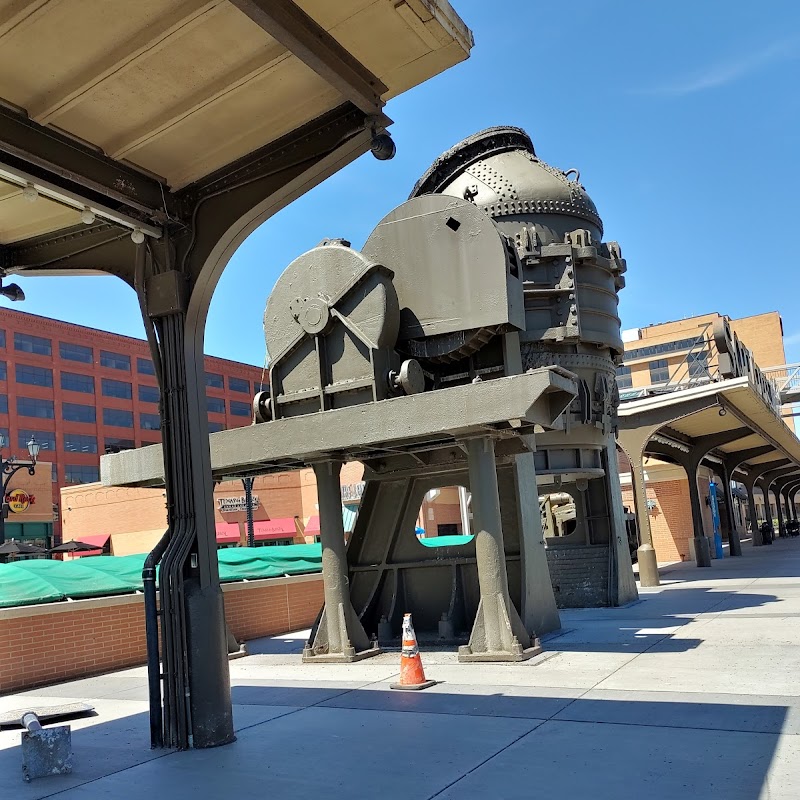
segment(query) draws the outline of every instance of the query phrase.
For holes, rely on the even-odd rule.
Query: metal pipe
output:
[[[156,583],[156,565],[160,562],[171,536],[169,527],[154,548],[146,558],[142,573],[145,610],[145,619],[147,654],[148,685],[150,720],[151,748],[161,748],[164,743],[161,698],[161,668],[159,655],[158,622],[159,611],[157,606]]]

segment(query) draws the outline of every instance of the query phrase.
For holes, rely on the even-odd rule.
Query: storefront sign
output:
[[[723,318],[714,323],[713,334],[718,353],[719,370],[724,379],[748,377],[751,383],[754,384],[766,402],[777,412],[780,402],[778,393],[775,384],[763,374],[756,362],[751,351],[739,341],[738,336],[731,329],[727,319]]]
[[[360,500],[363,494],[365,483],[363,481],[355,484],[343,485],[341,488],[342,502],[347,503],[356,502]]]
[[[35,497],[22,489],[16,489],[6,495],[5,500],[8,505],[9,510],[14,513],[21,513],[27,510],[31,505],[35,504]]]
[[[246,499],[244,496],[237,497],[217,498],[218,510],[223,513],[243,512],[247,510]],[[257,495],[251,495],[251,507],[254,511],[259,505],[259,499]]]

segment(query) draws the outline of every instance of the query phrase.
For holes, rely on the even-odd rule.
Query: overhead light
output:
[[[39,196],[39,193],[35,186],[31,183],[27,183],[23,189],[22,194],[25,199],[30,202],[36,202]]]
[[[95,222],[96,216],[92,210],[87,206],[82,211],[80,216],[81,220],[84,224],[89,225]]]
[[[719,416],[723,417],[724,416],[727,414],[727,410],[725,407],[721,407],[718,412]]]
[[[393,140],[389,134],[385,132],[378,134],[373,134],[370,147],[374,157],[379,160],[390,160],[396,155],[396,146]]]
[[[145,236],[143,232],[139,228],[135,228],[132,232],[130,237],[133,242],[138,245],[144,242]]]
[[[25,293],[19,285],[14,283],[3,285],[0,279],[0,295],[4,296],[14,302],[25,300]]]

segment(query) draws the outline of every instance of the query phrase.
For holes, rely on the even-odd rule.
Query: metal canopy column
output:
[[[649,450],[660,455],[666,454],[671,459],[683,466],[687,474],[693,525],[696,562],[698,567],[711,567],[711,554],[709,542],[705,532],[698,482],[698,470],[703,459],[714,449],[753,434],[749,428],[743,427],[693,439],[686,452],[682,449],[669,448],[663,445],[650,445]]]
[[[792,518],[788,498],[788,492],[793,482],[797,481],[797,474],[789,474],[789,475],[776,479],[774,485],[774,489],[779,506],[781,509],[781,517],[779,521],[779,533],[782,538],[787,535],[786,525]]]
[[[748,501],[750,513],[751,532],[753,540],[753,546],[761,546],[763,541],[758,521],[754,493],[754,487],[759,478],[766,473],[770,471],[788,464],[789,460],[785,458],[754,466],[743,478],[742,482],[745,486],[748,493]]]
[[[742,555],[741,546],[736,525],[733,509],[733,496],[731,488],[731,476],[727,461],[724,458],[719,466],[719,471],[722,482],[724,495],[729,536],[729,555],[733,557],[737,557]]]
[[[129,230],[104,221],[60,231],[2,249],[5,271],[35,275],[104,272],[123,278],[137,293],[161,389],[164,470],[167,489],[169,540],[161,565],[160,595],[164,693],[164,744],[178,748],[218,746],[234,739],[227,661],[227,639],[217,562],[207,419],[203,346],[205,322],[214,288],[234,250],[256,227],[301,194],[370,148],[375,120],[348,102],[291,133],[175,193],[166,185],[59,134],[0,109],[0,142],[13,144],[16,161],[30,159],[29,169],[62,191],[86,198],[86,204],[95,207],[111,198],[124,218],[155,220],[163,227],[140,223],[147,235],[142,243],[134,244]],[[145,611],[153,620],[157,611],[149,602]],[[151,669],[158,670],[157,655]]]
[[[759,482],[765,497],[765,507],[772,508],[769,499],[770,492],[774,494],[776,505],[776,516],[778,521],[779,533],[783,532],[785,527],[780,495],[776,486],[773,490],[773,486],[777,480],[785,476],[795,473],[798,469],[797,465],[791,465],[781,469],[774,470],[764,474],[760,477]],[[771,513],[770,517],[767,521],[771,522]]]

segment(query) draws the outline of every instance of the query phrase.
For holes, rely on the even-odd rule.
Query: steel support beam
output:
[[[166,184],[156,178],[129,165],[111,159],[99,150],[53,129],[36,123],[23,114],[0,105],[0,167],[6,166],[10,169],[21,170],[75,195],[85,198],[87,206],[94,202],[106,205],[109,201],[122,205],[118,210],[158,225],[179,214]]]
[[[748,502],[750,517],[750,521],[753,546],[761,546],[763,542],[757,516],[754,493],[754,487],[758,479],[763,475],[771,470],[784,466],[789,463],[789,460],[784,458],[753,466],[743,478],[742,483],[744,484],[748,494]],[[768,504],[768,497],[766,501]]]
[[[384,105],[381,95],[388,91],[388,87],[357,60],[323,28],[290,0],[229,0],[237,8],[339,92],[343,97],[365,113],[371,115],[379,115]]]

